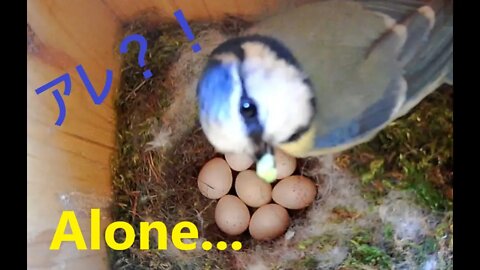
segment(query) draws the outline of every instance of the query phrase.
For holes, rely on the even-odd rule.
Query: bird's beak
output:
[[[255,154],[256,160],[256,172],[258,176],[267,182],[271,183],[276,180],[277,174],[276,166],[275,161],[275,157],[274,148],[270,145],[262,141],[262,144],[257,146],[259,146]]]
[[[257,175],[265,181],[271,183],[276,180],[277,172],[275,163],[274,148],[263,140],[260,132],[256,133],[249,134],[253,141],[256,147],[255,152],[256,167],[256,171]]]
[[[274,154],[274,148],[267,143],[263,141],[258,144],[257,143],[257,148],[255,154],[255,158],[257,162],[262,159],[263,156],[267,154],[275,155]]]

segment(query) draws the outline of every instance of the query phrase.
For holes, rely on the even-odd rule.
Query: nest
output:
[[[133,247],[123,251],[110,251],[111,264],[113,269],[364,269],[368,268],[385,269],[396,267],[415,268],[429,263],[446,268],[451,268],[453,230],[451,203],[452,199],[452,89],[446,88],[434,93],[410,113],[390,126],[373,141],[336,156],[329,156],[299,160],[296,173],[306,176],[315,181],[319,188],[317,201],[305,210],[293,213],[291,226],[285,235],[272,241],[262,242],[253,240],[247,232],[237,237],[228,237],[215,226],[214,215],[215,202],[202,196],[197,187],[197,176],[202,166],[213,157],[220,156],[207,141],[198,123],[195,99],[196,82],[210,52],[224,40],[239,33],[252,23],[238,18],[230,17],[220,23],[189,23],[203,49],[195,54],[178,23],[154,23],[144,20],[134,22],[125,26],[125,36],[134,33],[141,33],[148,41],[146,64],[154,76],[145,81],[137,62],[138,46],[131,45],[129,52],[123,56],[122,81],[116,98],[117,124],[117,149],[112,164],[114,192],[113,220],[131,223],[137,233]],[[162,221],[170,231],[179,221],[192,221],[200,231],[197,243],[207,240],[213,243],[222,240],[227,242],[240,241],[243,248],[239,251],[202,250],[199,243],[195,251],[182,251],[175,248],[169,238],[168,250],[156,250],[157,233],[151,233],[150,250],[139,250],[139,224],[143,221]],[[118,230],[115,235],[117,242],[122,242],[126,235]]]

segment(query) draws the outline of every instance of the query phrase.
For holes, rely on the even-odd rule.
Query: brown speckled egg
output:
[[[289,155],[279,149],[275,149],[275,158],[277,173],[277,179],[282,179],[286,177],[291,175],[295,170],[297,165],[296,158]]]
[[[199,174],[197,182],[200,192],[206,197],[212,199],[218,199],[227,194],[232,186],[233,179],[232,172],[229,166],[225,160],[221,158],[213,158],[204,165],[201,170]]]
[[[290,223],[290,218],[286,209],[281,206],[277,204],[267,204],[257,209],[253,214],[251,218],[249,228],[249,232],[252,237],[257,240],[271,240],[283,234],[287,229]]]
[[[303,176],[297,175],[293,175],[283,179],[276,184],[272,191],[272,197],[275,202],[284,207],[288,209],[300,209],[304,208],[308,206],[314,201],[316,196],[317,190],[315,183],[311,180]]]
[[[251,157],[245,154],[232,153],[229,153],[225,154],[225,159],[226,161],[233,170],[237,171],[241,171],[245,170],[249,168],[253,165],[254,161]]]
[[[272,197],[271,198],[272,189],[271,185],[263,180],[257,176],[256,172],[252,170],[247,170],[239,173],[235,181],[235,188],[237,196],[247,205],[253,207],[259,207],[266,204],[270,202]]]
[[[215,221],[220,230],[232,236],[240,234],[247,230],[249,223],[250,219],[250,215],[249,211],[247,207],[238,197],[231,195],[226,195],[218,201],[215,211]]]

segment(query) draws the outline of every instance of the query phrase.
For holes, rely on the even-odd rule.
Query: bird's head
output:
[[[273,154],[273,149],[277,147],[294,156],[300,156],[312,147],[314,135],[312,121],[316,112],[314,91],[311,83],[290,51],[282,44],[273,38],[255,35],[230,39],[218,46],[212,53],[198,84],[197,93],[200,121],[205,135],[217,151],[224,153],[241,153],[246,154],[258,161],[268,154]]]

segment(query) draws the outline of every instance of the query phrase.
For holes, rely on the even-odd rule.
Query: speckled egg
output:
[[[306,207],[310,205],[315,199],[317,193],[317,189],[315,184],[313,181],[306,177],[298,175],[293,175],[283,179],[276,184],[272,191],[272,197],[275,202],[284,207],[288,209],[301,209]]]
[[[258,177],[255,171],[251,170],[247,170],[239,173],[235,181],[235,189],[238,197],[247,205],[253,207],[259,207],[268,203],[271,201],[272,188],[270,184],[264,181]]]
[[[275,149],[275,158],[277,173],[277,179],[282,179],[288,176],[292,175],[296,168],[297,162],[296,163],[296,158],[289,155],[279,149]]]
[[[197,182],[200,192],[206,197],[212,199],[218,199],[227,194],[232,187],[233,179],[232,172],[229,166],[225,160],[221,158],[213,158],[204,165],[201,170],[199,174]]]
[[[246,231],[249,225],[250,218],[250,214],[248,208],[238,197],[231,195],[226,195],[218,201],[215,210],[215,221],[220,230],[227,234],[234,236],[234,235],[238,235]]]
[[[251,218],[249,228],[249,232],[252,237],[257,240],[271,240],[283,234],[287,229],[290,223],[290,218],[286,209],[281,206],[277,204],[267,204],[257,209],[253,214]]]
[[[244,154],[232,153],[226,153],[225,155],[225,159],[226,161],[233,170],[237,171],[241,171],[245,170],[249,168],[253,165],[254,161],[250,156]]]

